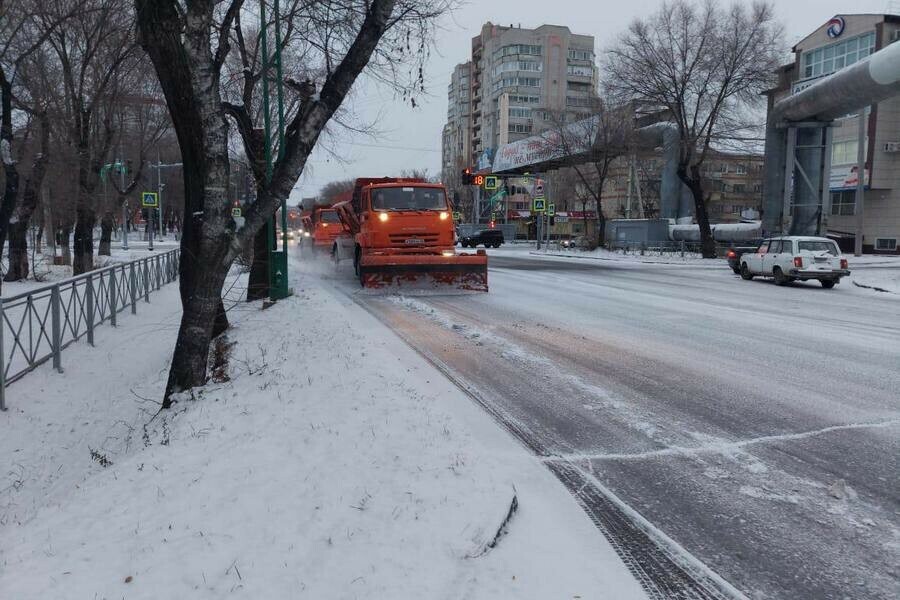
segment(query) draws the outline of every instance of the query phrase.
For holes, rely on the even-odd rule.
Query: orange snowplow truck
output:
[[[400,287],[420,287],[421,282],[432,287],[453,286],[462,290],[487,291],[487,256],[482,249],[474,253],[456,253],[455,248],[455,230],[445,186],[411,178],[361,178],[356,180],[351,199],[333,205],[349,234],[335,240],[333,251],[336,261],[352,257],[356,273],[362,286],[369,288]]]
[[[307,229],[310,233],[314,250],[320,250],[331,251],[335,239],[345,232],[343,225],[337,213],[333,207],[320,207],[315,210],[311,220],[311,223],[307,225]]]

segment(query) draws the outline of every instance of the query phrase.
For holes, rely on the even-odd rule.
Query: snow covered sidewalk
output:
[[[297,295],[263,312],[257,304],[240,306],[230,314],[235,326],[219,352],[229,358],[207,386],[154,419],[151,400],[160,398],[178,318],[177,287],[163,291],[144,319],[124,323],[131,333],[69,350],[68,372],[61,376],[44,367],[16,384],[11,411],[0,416],[0,453],[6,462],[0,481],[0,591],[3,598],[153,598],[385,598],[541,598],[625,599],[646,597],[607,542],[559,482],[463,394],[368,313],[339,294],[300,274],[293,280]]]

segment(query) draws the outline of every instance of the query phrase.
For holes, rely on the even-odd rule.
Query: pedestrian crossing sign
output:
[[[147,208],[156,208],[159,206],[158,201],[158,193],[154,192],[142,192],[142,207]]]
[[[546,208],[546,202],[545,198],[541,196],[542,197],[534,197],[533,202],[532,212],[541,213],[545,212]]]

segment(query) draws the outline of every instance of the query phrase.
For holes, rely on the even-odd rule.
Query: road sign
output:
[[[461,221],[462,217],[460,212],[456,211],[452,213],[452,217],[454,221]]]
[[[490,175],[484,177],[484,190],[496,190],[499,186],[499,178],[496,176]]]
[[[544,190],[543,181],[539,180],[538,181],[535,185],[535,196],[539,196],[543,195]]]
[[[242,215],[242,209],[239,207],[233,207],[231,213],[232,217],[237,218],[241,217]]]
[[[548,216],[553,217],[555,216],[555,204],[550,202],[547,206],[547,212]]]
[[[142,192],[142,207],[147,208],[156,208],[159,206],[158,199],[158,194],[155,192]]]
[[[533,203],[532,212],[539,213],[543,213],[546,209],[546,201],[544,197],[540,196],[533,199]]]

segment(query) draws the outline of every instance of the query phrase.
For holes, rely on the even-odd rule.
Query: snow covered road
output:
[[[844,284],[829,292],[812,283],[780,288],[766,281],[744,282],[726,269],[703,264],[672,265],[545,258],[492,250],[489,294],[408,298],[369,296],[355,293],[351,276],[335,282],[455,379],[546,462],[563,481],[566,473],[614,496],[650,523],[645,529],[680,560],[693,556],[751,598],[897,598],[900,590],[900,297]],[[648,591],[656,597],[707,597],[676,582],[668,589],[649,575]],[[641,542],[625,540],[625,555]],[[609,523],[597,525],[611,537]],[[590,502],[578,497],[590,515]]]

